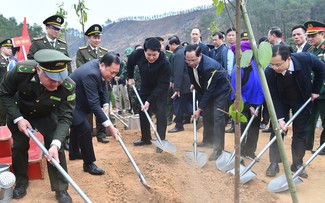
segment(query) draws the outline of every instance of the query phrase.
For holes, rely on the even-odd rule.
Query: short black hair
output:
[[[272,57],[274,57],[278,55],[280,55],[282,60],[284,60],[284,61],[288,59],[291,55],[292,51],[289,46],[285,45],[278,44],[278,45],[273,46],[272,49]]]
[[[168,39],[169,42],[167,42],[171,45],[175,43],[176,45],[180,45],[181,43],[179,37],[176,35],[171,36],[173,37],[168,38]]]
[[[146,39],[145,38],[144,47],[144,51],[147,51],[149,49],[153,51],[158,51],[158,53],[161,49],[161,44],[157,38],[155,37],[151,37]]]
[[[186,52],[190,52],[195,51],[195,54],[197,57],[200,56],[201,52],[201,49],[199,45],[197,44],[190,44],[186,46],[185,49],[184,54],[186,54]]]
[[[218,39],[223,39],[224,38],[224,34],[221,33],[223,32],[218,31],[216,32],[211,36],[217,36],[220,38]]]
[[[236,32],[236,29],[233,27],[229,28],[226,32],[226,36],[229,32],[234,31]]]
[[[266,36],[261,37],[258,41],[258,44],[261,44],[263,42],[268,42],[268,37]]]
[[[270,32],[271,35],[275,34],[276,37],[281,38],[282,36],[282,32],[280,28],[278,27],[271,27],[269,32]]]
[[[292,29],[291,31],[293,32],[294,30],[300,28],[304,30],[305,33],[307,31],[306,27],[305,27],[302,25],[295,25]]]
[[[104,63],[106,67],[109,66],[113,65],[112,64],[112,63],[119,64],[120,64],[120,60],[118,56],[114,54],[108,53],[107,53],[100,59],[100,63]]]

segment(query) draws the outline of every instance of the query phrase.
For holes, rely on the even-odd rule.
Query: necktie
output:
[[[54,41],[50,41],[51,46],[54,47]]]
[[[193,71],[194,77],[198,85],[201,87],[199,80],[197,68],[193,69]]]

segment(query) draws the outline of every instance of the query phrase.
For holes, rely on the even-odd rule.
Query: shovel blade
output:
[[[231,157],[231,153],[226,151],[222,151],[221,155],[220,155],[216,161],[216,165],[219,170],[223,172],[229,171],[230,170],[234,168],[235,166],[235,160],[233,157],[231,161],[230,159]]]
[[[161,149],[167,152],[171,153],[175,153],[176,151],[176,146],[169,142],[170,141],[165,140],[161,140],[161,142],[157,141],[159,140],[150,141],[152,142],[152,143]]]
[[[195,156],[195,153],[191,151],[187,151],[185,155],[185,158],[187,162],[188,163],[192,165],[193,165],[193,163],[202,168],[202,167],[206,165],[207,161],[207,156],[205,152],[198,151],[197,154],[197,156]]]
[[[268,190],[271,192],[277,193],[278,192],[282,192],[288,190],[288,185],[287,180],[285,175],[282,175],[272,180],[268,185]],[[293,177],[293,181],[295,185],[299,184],[303,182],[303,181],[299,176],[294,178]]]
[[[256,177],[256,173],[252,172],[254,171],[249,170],[244,174],[241,173],[245,170],[246,167],[242,165],[240,165],[240,174],[243,174],[240,177],[240,182],[243,184],[245,184],[251,180]],[[235,174],[235,169],[233,169],[228,172],[232,173],[234,176]]]

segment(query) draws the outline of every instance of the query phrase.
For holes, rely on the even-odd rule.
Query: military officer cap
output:
[[[129,47],[126,49],[125,49],[124,53],[124,57],[128,56],[133,52],[133,48]]]
[[[68,74],[67,65],[67,63],[72,61],[72,59],[68,57],[59,51],[51,49],[43,49],[38,51],[37,51],[34,56],[34,60],[39,63],[39,67],[44,71],[49,78],[55,81],[62,81],[67,78]]]
[[[10,39],[6,39],[1,42],[0,43],[0,47],[12,47],[13,43],[12,45],[12,40]]]
[[[306,32],[307,36],[309,34],[315,34],[319,32],[324,32],[325,30],[325,24],[317,21],[308,21],[304,23],[304,27],[305,26],[307,30]]]
[[[102,29],[102,28],[99,24],[95,24],[91,26],[88,28],[88,29],[85,33],[86,36],[95,35],[101,35]]]
[[[242,32],[240,36],[241,38],[241,40],[249,40],[248,35],[248,33],[246,32]]]
[[[56,15],[54,15],[49,17],[43,21],[43,24],[47,26],[50,25],[59,29],[61,29],[61,26],[64,22],[64,20],[62,16]]]

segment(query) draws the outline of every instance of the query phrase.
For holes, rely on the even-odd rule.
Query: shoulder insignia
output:
[[[36,37],[38,38],[33,38],[34,41],[41,40],[45,39],[43,38],[45,37]]]
[[[173,52],[169,50],[167,50],[165,51],[171,54],[173,54]]]
[[[75,82],[69,77],[65,80],[64,80],[62,84],[67,90],[72,91],[75,87]]]
[[[86,46],[82,46],[84,47],[79,47],[79,50],[86,49],[88,47]]]
[[[67,97],[67,101],[71,101],[75,100],[76,96],[75,94],[76,93],[72,94]]]
[[[66,42],[60,39],[57,40],[60,42],[66,44]]]
[[[36,71],[35,67],[20,66],[17,68],[17,72],[22,73],[34,73]]]
[[[53,96],[50,96],[50,99],[53,100],[60,102],[61,100],[61,98]]]
[[[101,47],[98,48],[101,49],[105,51],[108,51],[108,49]]]

